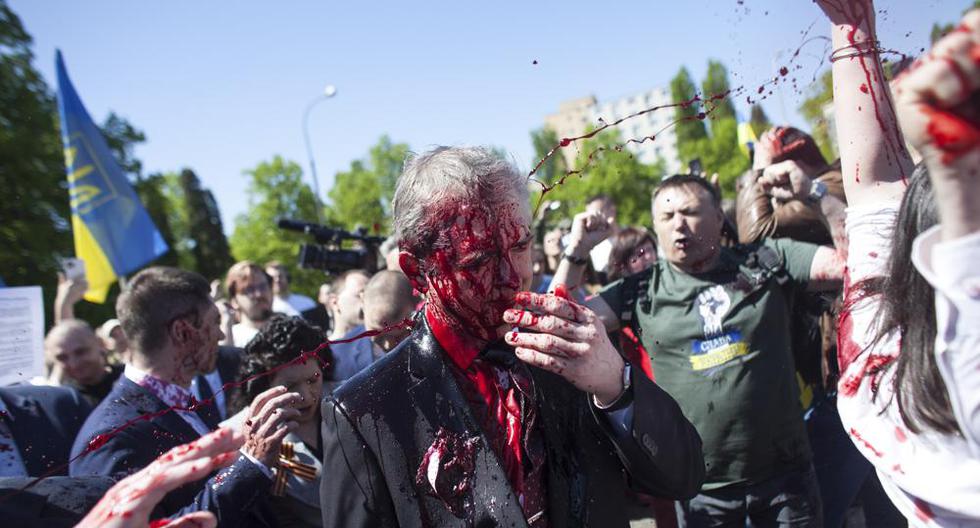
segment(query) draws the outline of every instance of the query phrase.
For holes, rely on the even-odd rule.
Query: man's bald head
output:
[[[106,359],[102,349],[102,345],[93,329],[85,321],[74,319],[59,322],[50,330],[45,338],[44,345],[46,363],[51,367],[56,367],[61,374],[70,379],[83,385],[92,385],[98,383],[105,374]]]
[[[385,270],[377,273],[372,277],[366,286],[363,295],[363,302],[364,322],[366,330],[378,330],[399,322],[409,317],[417,304],[413,289],[407,277],[399,271]],[[403,339],[406,333],[397,331],[376,337],[375,342],[387,351],[392,348]]]

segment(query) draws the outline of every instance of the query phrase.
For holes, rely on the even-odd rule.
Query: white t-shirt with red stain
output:
[[[899,351],[897,334],[875,342],[879,298],[863,296],[853,286],[865,279],[885,274],[899,204],[895,202],[848,209],[846,226],[849,244],[844,306],[839,317],[838,355],[841,368],[838,405],[843,424],[859,451],[874,464],[885,491],[913,526],[977,526],[980,522],[980,233],[943,243],[937,227],[920,234],[913,248],[912,262],[936,290],[937,332],[936,357],[962,436],[927,432],[915,434],[906,429],[895,400],[894,361]]]

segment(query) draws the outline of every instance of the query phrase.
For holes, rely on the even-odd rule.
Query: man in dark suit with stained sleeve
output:
[[[75,437],[91,410],[90,405],[73,389],[65,387],[19,385],[0,388],[0,477],[67,475],[70,450]]]
[[[528,293],[531,277],[531,214],[525,176],[485,148],[439,148],[409,161],[398,183],[393,203],[395,235],[400,239],[400,267],[426,301],[410,336],[394,350],[336,390],[323,404],[324,478],[321,482],[321,508],[325,526],[354,527],[381,526],[627,526],[627,488],[661,497],[686,498],[698,493],[705,473],[699,436],[668,394],[622,360],[591,310],[559,296]]]
[[[72,447],[71,476],[103,475],[119,477],[138,471],[172,448],[195,440],[217,428],[217,418],[198,404],[189,389],[194,376],[214,370],[219,340],[223,338],[218,310],[210,299],[208,282],[198,274],[172,268],[154,267],[142,271],[131,279],[117,301],[117,312],[132,346],[131,361],[111,392],[87,419]],[[230,467],[211,475],[209,479],[184,486],[168,494],[160,505],[161,514],[168,515],[204,510],[213,512],[223,526],[262,524],[264,499],[272,483],[272,467],[277,461],[283,437],[296,426],[289,421],[299,413],[293,406],[300,400],[299,395],[278,387],[260,394],[253,403],[243,429],[246,439],[239,456]]]

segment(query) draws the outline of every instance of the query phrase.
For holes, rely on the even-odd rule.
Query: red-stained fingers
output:
[[[591,312],[574,302],[556,295],[548,294],[540,294],[529,292],[518,292],[515,298],[515,303],[520,306],[537,313],[556,316],[560,318],[579,323],[584,323],[589,321],[589,316]]]
[[[551,315],[542,315],[531,311],[510,309],[504,312],[503,318],[506,323],[525,329],[554,335],[575,341],[588,341],[594,337],[594,331],[590,327]]]
[[[589,350],[589,346],[587,343],[571,341],[554,335],[529,333],[509,332],[505,337],[505,341],[512,346],[529,349],[544,353],[549,355],[560,356],[568,358],[577,358],[586,354]]]
[[[540,352],[529,348],[518,347],[514,349],[518,358],[528,364],[547,370],[556,374],[564,376],[568,366],[568,360],[559,356]]]

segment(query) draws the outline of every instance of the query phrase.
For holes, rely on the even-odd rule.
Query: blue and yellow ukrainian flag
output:
[[[118,277],[132,273],[168,251],[168,247],[111,153],[99,129],[94,123],[84,107],[68,77],[60,51],[56,55],[59,109],[69,186],[72,223],[76,256],[84,261],[89,290],[84,294],[87,301],[103,303],[110,287]]]

